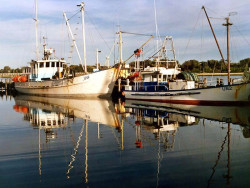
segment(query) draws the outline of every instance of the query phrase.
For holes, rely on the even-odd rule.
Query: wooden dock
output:
[[[14,76],[18,76],[22,74],[23,73],[0,73],[0,79],[3,78],[13,78]]]
[[[0,93],[3,94],[8,94],[6,93],[10,94],[15,92],[14,83],[15,82],[12,82],[11,78],[0,78]]]
[[[198,76],[226,76],[229,74],[227,73],[197,73]],[[245,73],[241,72],[238,72],[240,73],[230,73],[230,75],[235,76],[241,76]]]

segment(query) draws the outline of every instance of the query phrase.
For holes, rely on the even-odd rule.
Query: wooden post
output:
[[[119,77],[118,82],[118,92],[122,91],[121,90],[121,79]]]
[[[7,79],[5,79],[5,89],[7,92]]]
[[[230,26],[233,24],[229,22],[229,17],[226,18],[226,23],[222,25],[227,27],[227,55],[228,69],[228,85],[230,85],[230,49],[229,34],[229,26]]]
[[[129,79],[126,79],[126,84],[128,87],[129,83]]]

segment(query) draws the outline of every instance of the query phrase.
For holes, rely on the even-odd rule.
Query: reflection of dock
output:
[[[6,94],[4,95],[15,93],[15,91],[14,84],[10,78],[4,78],[4,79],[0,77],[0,94],[2,95]]]

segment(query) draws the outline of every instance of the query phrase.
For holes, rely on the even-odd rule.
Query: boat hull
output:
[[[19,82],[15,83],[15,89],[19,92],[25,94],[37,95],[44,96],[67,96],[82,97],[86,96],[91,97],[102,97],[110,96],[112,93],[117,76],[118,72],[118,68],[109,69],[89,74],[72,78],[73,79],[66,79],[52,80],[37,82]]]
[[[208,105],[221,105],[246,104],[250,104],[250,83],[242,83],[240,84],[229,85],[214,87],[210,87],[193,89],[181,90],[174,90],[153,92],[137,91],[125,91],[125,97],[128,99],[138,100],[145,101],[162,102],[180,104]]]

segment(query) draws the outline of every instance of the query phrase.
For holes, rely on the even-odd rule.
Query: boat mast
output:
[[[120,63],[122,64],[123,63],[122,54],[122,33],[123,32],[119,31],[119,45],[120,59]]]
[[[229,26],[230,26],[233,24],[229,22],[229,16],[224,19],[226,19],[226,23],[222,25],[227,27],[227,54],[228,68],[228,83],[230,86],[230,48],[229,33]]]
[[[84,72],[87,73],[87,69],[86,58],[86,49],[85,34],[85,29],[84,14],[84,7],[85,5],[83,1],[80,5],[76,5],[81,7],[82,21],[82,30],[83,44],[84,61]]]
[[[67,27],[68,25],[69,32],[71,36],[72,40],[77,52],[81,65],[83,66],[81,57],[76,43],[74,36],[72,32],[69,24],[68,19],[65,12],[64,11],[63,15],[65,19],[66,23]]]
[[[35,28],[36,42],[36,58],[38,62],[39,58],[39,54],[38,39],[38,26],[36,25],[38,25],[37,21],[38,23],[37,14],[37,0],[35,0],[35,19],[34,17],[35,23]]]
[[[212,26],[209,18],[205,8],[203,5],[202,8],[204,11],[206,16],[211,29],[213,35],[218,48],[220,54],[225,67],[226,67],[225,60],[224,58],[221,50],[218,42],[215,34]]]
[[[99,69],[99,60],[98,55],[101,51],[97,49],[96,50],[96,69]]]

